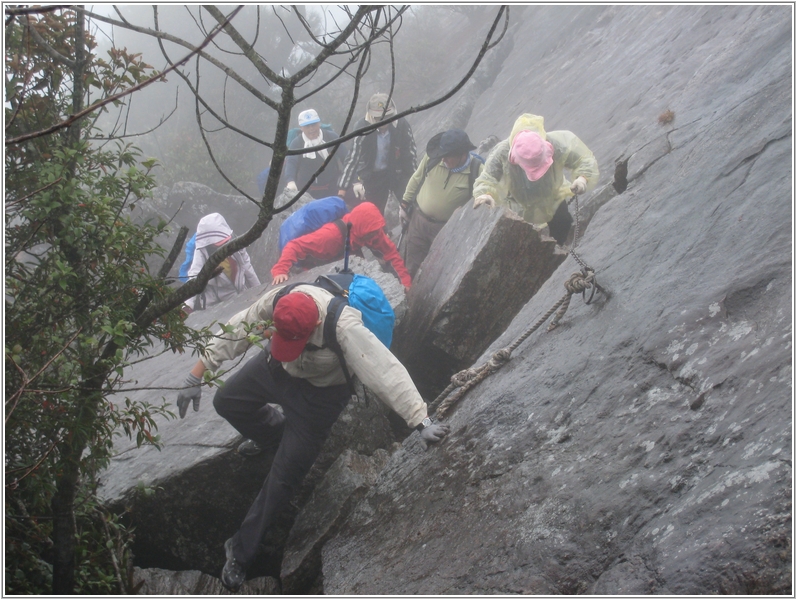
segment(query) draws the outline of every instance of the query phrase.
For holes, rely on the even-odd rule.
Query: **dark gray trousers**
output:
[[[411,277],[414,278],[421,264],[428,254],[433,241],[445,224],[445,222],[434,222],[422,215],[420,209],[416,206],[411,215],[407,233],[407,240],[405,262],[406,267]]]
[[[267,403],[281,405],[284,415],[284,431],[269,473],[258,495],[251,506],[239,530],[233,537],[233,555],[247,568],[256,556],[265,533],[281,510],[287,505],[315,461],[335,422],[351,396],[347,384],[319,388],[304,380],[290,376],[278,362],[269,363],[269,354],[264,351],[251,359],[217,391],[213,401],[216,411],[244,436],[266,447],[270,446],[283,429],[282,418],[277,410]]]

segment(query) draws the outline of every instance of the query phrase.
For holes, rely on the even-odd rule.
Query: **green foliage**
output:
[[[143,309],[173,292],[166,282],[149,271],[147,259],[166,255],[155,241],[168,225],[164,222],[135,224],[129,216],[131,203],[152,193],[154,161],[141,162],[140,152],[131,145],[111,141],[101,148],[90,146],[91,121],[83,120],[71,134],[46,135],[6,148],[5,270],[5,426],[6,594],[50,593],[58,544],[53,497],[64,496],[72,513],[66,520],[74,532],[74,580],[77,593],[122,593],[131,533],[103,508],[96,495],[97,474],[109,464],[114,436],[122,432],[142,444],[159,445],[156,417],[175,417],[165,407],[136,402],[112,403],[107,398],[124,384],[125,367],[133,360],[144,360],[161,352],[181,352],[201,345],[207,334],[186,327],[177,308],[149,322],[138,322]],[[12,136],[44,128],[62,119],[74,106],[74,72],[37,49],[25,28],[14,23],[6,27],[6,134]],[[150,69],[136,56],[115,49],[107,61],[90,60],[80,72],[89,85],[109,95],[146,77]],[[63,56],[74,56],[74,12],[51,12],[34,24],[49,44]]]

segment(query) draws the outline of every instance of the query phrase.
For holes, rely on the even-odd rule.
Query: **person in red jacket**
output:
[[[406,290],[410,288],[411,278],[401,257],[394,244],[384,232],[385,222],[383,215],[373,203],[363,201],[340,219],[345,223],[352,223],[350,240],[352,253],[360,255],[362,247],[368,247],[377,257],[389,262]],[[291,267],[301,261],[305,266],[309,264],[316,266],[338,260],[343,257],[345,241],[343,229],[333,222],[324,225],[316,231],[294,239],[286,244],[278,261],[271,270],[274,285],[282,283],[288,279]]]

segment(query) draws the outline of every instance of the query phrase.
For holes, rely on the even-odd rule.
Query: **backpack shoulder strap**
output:
[[[340,296],[334,296],[327,307],[327,314],[324,322],[323,331],[325,344],[335,353],[338,358],[352,396],[356,395],[354,384],[348,369],[346,361],[341,347],[337,339],[336,328],[338,320],[343,309],[348,305],[348,301],[344,298]]]
[[[347,233],[347,226],[345,222],[341,219],[336,219],[332,222],[337,226],[341,233],[342,238],[345,244]]]
[[[275,308],[279,300],[286,295],[292,291],[296,286],[301,285],[313,285],[301,282],[296,283],[288,284],[279,291],[275,296],[273,300],[272,309]]]

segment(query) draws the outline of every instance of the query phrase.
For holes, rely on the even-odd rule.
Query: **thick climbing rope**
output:
[[[438,419],[444,417],[448,410],[455,404],[470,390],[509,361],[512,353],[533,333],[555,313],[556,313],[547,331],[553,330],[567,311],[572,295],[580,292],[583,298],[588,289],[592,290],[589,300],[585,298],[586,304],[590,303],[594,296],[595,291],[603,291],[597,283],[594,270],[583,261],[575,251],[579,233],[579,211],[577,195],[572,198],[575,202],[575,226],[573,242],[570,253],[582,268],[581,272],[573,273],[564,284],[566,292],[551,308],[509,346],[494,352],[489,361],[477,368],[472,367],[459,372],[451,377],[451,382],[429,407]]]

